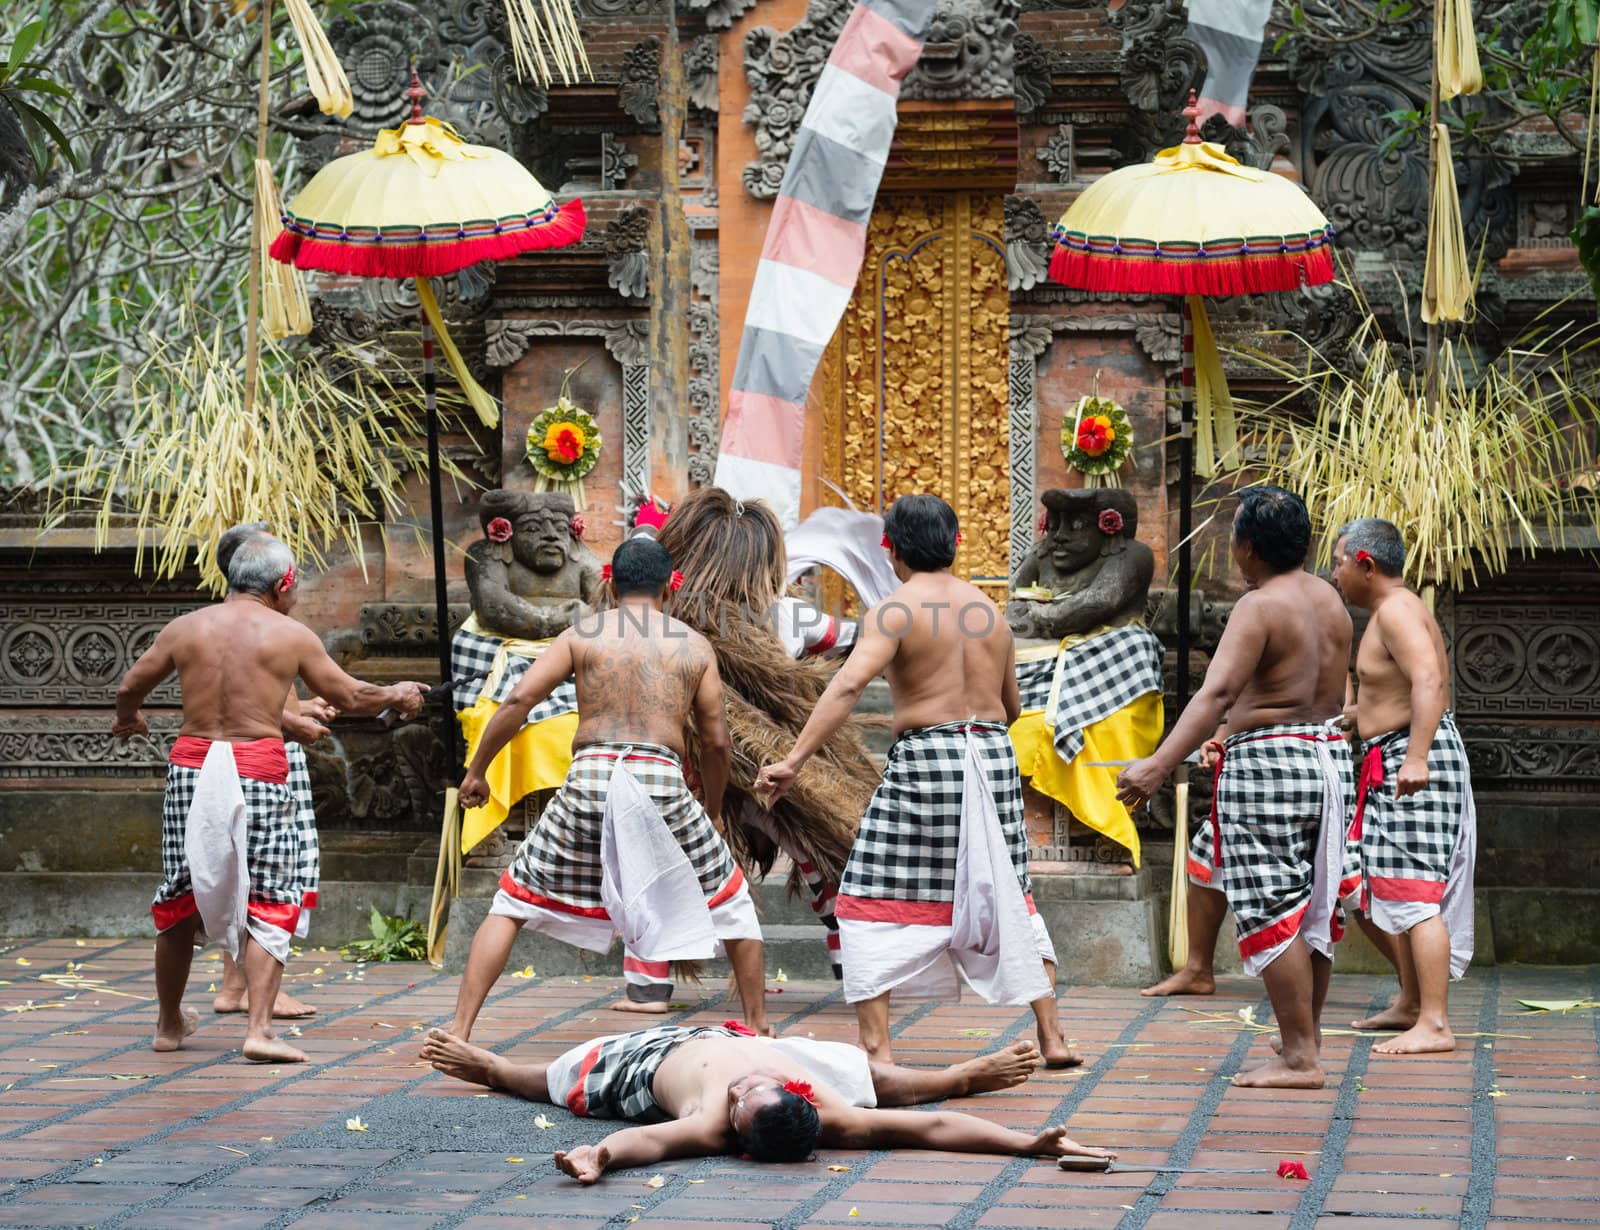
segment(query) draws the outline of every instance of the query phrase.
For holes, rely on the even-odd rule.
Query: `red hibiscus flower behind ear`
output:
[[[490,521],[486,527],[486,535],[491,542],[498,543],[505,543],[511,539],[514,533],[512,523],[505,517],[496,517]]]
[[[612,582],[612,565],[608,563],[602,566],[601,571],[601,578],[603,582],[608,583]]]
[[[1105,534],[1109,536],[1117,535],[1123,530],[1124,522],[1120,513],[1115,508],[1106,508],[1101,511],[1098,518],[1098,527]]]
[[[676,592],[680,590],[684,582],[684,577],[681,571],[675,569],[672,573],[670,587],[672,592]]]
[[[813,1106],[817,1106],[818,1102],[811,1084],[803,1081],[791,1080],[784,1083],[782,1087],[784,1091],[798,1095]]]
[[[572,533],[575,538],[582,538],[585,532],[586,524],[583,517],[576,513],[571,520],[571,529]]]

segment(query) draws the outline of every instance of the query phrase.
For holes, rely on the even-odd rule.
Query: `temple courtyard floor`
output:
[[[1116,1148],[1125,1164],[1224,1169],[1228,1174],[1067,1174],[1046,1161],[907,1152],[824,1151],[809,1163],[766,1167],[729,1158],[691,1159],[609,1176],[598,1187],[581,1188],[554,1169],[551,1151],[598,1138],[609,1126],[476,1089],[433,1073],[417,1060],[421,1032],[448,1017],[456,981],[422,964],[355,966],[335,951],[311,949],[291,963],[289,987],[322,1010],[295,1040],[312,1058],[308,1065],[254,1066],[240,1057],[241,1018],[212,1016],[208,989],[221,974],[213,949],[196,959],[192,1003],[205,1010],[201,1029],[180,1053],[152,1053],[151,942],[59,939],[0,942],[0,1225],[150,1228],[412,1228],[611,1227],[1078,1227],[1183,1230],[1204,1226],[1376,1229],[1424,1224],[1531,1228],[1600,1224],[1600,1014],[1592,1007],[1532,1013],[1519,1002],[1600,1000],[1600,969],[1484,968],[1453,988],[1452,1019],[1462,1045],[1454,1054],[1396,1059],[1373,1054],[1371,1039],[1337,1032],[1327,1039],[1328,1088],[1280,1094],[1230,1087],[1230,1075],[1266,1056],[1266,1039],[1243,1019],[1269,1017],[1259,983],[1229,978],[1211,999],[1149,1000],[1132,991],[1073,986],[1062,993],[1063,1021],[1089,1063],[1078,1071],[1042,1073],[1015,1090],[949,1103],[1028,1131],[1064,1122],[1079,1141]],[[493,992],[474,1041],[534,1061],[634,1021],[608,1011],[619,982],[514,972]],[[1031,1017],[1006,1008],[911,1003],[894,1011],[896,1058],[911,1065],[951,1063],[1031,1034]],[[848,1041],[854,1021],[835,986],[771,981],[767,1001],[780,1030]],[[1337,1025],[1387,1002],[1391,980],[1336,974],[1326,1020]],[[717,1023],[734,1013],[710,988],[669,1020]],[[1279,1178],[1281,1161],[1302,1162],[1309,1180]]]

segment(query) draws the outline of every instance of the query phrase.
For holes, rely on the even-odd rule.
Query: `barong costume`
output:
[[[287,784],[294,798],[295,821],[299,842],[299,858],[296,878],[300,899],[301,912],[294,933],[297,938],[304,938],[309,932],[310,912],[317,904],[320,875],[320,844],[312,795],[308,764],[304,748],[296,742],[286,741],[284,745],[288,767]]]
[[[657,1070],[673,1049],[687,1041],[708,1037],[751,1037],[750,1030],[730,1023],[724,1026],[694,1027],[671,1025],[586,1041],[562,1054],[548,1065],[546,1076],[551,1101],[565,1106],[575,1115],[592,1118],[627,1120],[644,1124],[664,1122],[669,1118],[656,1101],[652,1085]],[[878,1105],[866,1053],[848,1044],[798,1037],[760,1040],[809,1070],[816,1084],[824,1085],[853,1106],[870,1108]]]
[[[527,795],[561,786],[571,763],[571,744],[579,722],[575,682],[569,677],[532,709],[521,728],[484,771],[490,794],[484,807],[464,810],[461,833],[463,852],[469,851],[502,824],[513,806]],[[482,627],[472,615],[454,635],[452,643],[452,675],[461,680],[489,671],[480,684],[458,688],[453,696],[466,745],[466,762],[470,764],[487,725],[526,670],[554,641],[502,637]]]
[[[246,933],[281,963],[286,962],[301,908],[300,843],[294,796],[288,784],[289,768],[283,740],[274,738],[232,743],[181,735],[172,747],[163,807],[162,852],[164,879],[153,900],[152,913],[157,932],[164,932],[198,912],[204,936],[220,944],[228,954],[238,960]]]
[[[1152,755],[1163,733],[1162,647],[1158,638],[1142,625],[1133,624],[1067,637],[1057,646],[1018,651],[1016,671],[1023,712],[1010,729],[1021,772],[1036,790],[1066,806],[1078,820],[1130,850],[1135,868],[1140,862],[1140,841],[1130,813],[1116,797],[1119,768],[1089,762],[1130,762]]]
[[[565,779],[502,876],[490,913],[508,917],[580,948],[606,953],[616,932],[623,936],[625,972],[632,963],[629,998],[667,999],[671,994],[669,962],[699,960],[720,954],[723,941],[762,938],[750,891],[724,840],[686,786],[677,754],[660,745],[596,743],[579,750]]]
[[[1476,847],[1476,817],[1467,755],[1452,713],[1444,713],[1427,754],[1428,786],[1414,794],[1397,798],[1392,787],[1409,747],[1409,729],[1395,730],[1369,741],[1362,764],[1350,836],[1361,847],[1361,906],[1379,927],[1391,934],[1402,934],[1436,914],[1441,915],[1450,939],[1452,977],[1461,978],[1470,962],[1474,945],[1474,874]]]
[[[958,998],[963,979],[991,1003],[1027,1004],[1052,993],[1040,961],[1055,961],[1054,948],[1033,903],[1028,873],[1028,845],[1016,759],[1005,724],[974,720],[906,730],[892,744],[882,780],[866,811],[842,879],[836,910],[841,935],[845,1000],[854,1004],[891,991],[912,998]]]
[[[1222,889],[1234,913],[1245,972],[1258,975],[1299,935],[1310,949],[1330,959],[1342,928],[1336,904],[1344,868],[1348,785],[1353,771],[1348,745],[1331,723],[1285,723],[1267,725],[1228,736],[1217,767],[1211,821],[1189,847],[1191,879]],[[1209,853],[1209,869],[1199,862]],[[1195,873],[1210,870],[1208,879]]]

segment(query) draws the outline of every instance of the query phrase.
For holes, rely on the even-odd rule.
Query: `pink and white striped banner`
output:
[[[811,96],[779,190],[753,284],[721,437],[715,482],[737,497],[767,499],[786,529],[799,523],[805,397],[823,350],[833,334],[851,297],[864,255],[867,224],[893,138],[900,83],[919,58],[935,6],[934,0],[859,0],[843,28]]]

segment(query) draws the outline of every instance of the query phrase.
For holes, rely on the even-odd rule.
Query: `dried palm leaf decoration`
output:
[[[309,86],[322,112],[347,119],[353,112],[353,95],[347,78],[330,42],[306,0],[284,0],[300,48]]]
[[[557,73],[566,84],[576,82],[581,76],[593,78],[571,0],[504,0],[515,67],[519,77],[533,80],[542,86],[550,84]]]

